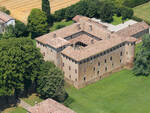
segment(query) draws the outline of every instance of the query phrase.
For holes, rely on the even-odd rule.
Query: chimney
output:
[[[56,38],[56,33],[54,33],[53,36],[53,38]]]
[[[130,25],[129,23],[128,27],[132,26]]]
[[[77,26],[78,31],[79,30],[81,29],[80,24],[77,25]]]
[[[89,30],[92,31],[92,25],[89,25]]]
[[[108,34],[107,39],[110,39],[110,34]]]
[[[94,40],[92,38],[91,43],[92,44],[94,44]]]

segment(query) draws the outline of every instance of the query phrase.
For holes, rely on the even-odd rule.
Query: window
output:
[[[122,56],[122,52],[120,52],[120,56]]]
[[[107,63],[107,60],[105,58],[105,63]]]
[[[94,66],[93,71],[95,71],[95,67]]]
[[[122,63],[122,60],[120,58],[120,63]]]
[[[99,71],[97,71],[97,74],[99,74]]]
[[[77,78],[74,80],[77,81]]]
[[[126,55],[128,55],[128,52],[126,52]]]
[[[107,67],[105,67],[105,71],[107,71]]]
[[[77,73],[77,69],[75,69],[75,73]]]
[[[69,75],[70,80],[71,79],[71,75]]]
[[[112,63],[112,68],[114,65],[114,63]]]
[[[100,62],[98,62],[98,66],[100,66]]]
[[[69,65],[69,70],[71,70],[71,67]]]
[[[110,58],[111,62],[112,60],[112,55]]]
[[[86,78],[86,77],[83,78],[85,82]]]

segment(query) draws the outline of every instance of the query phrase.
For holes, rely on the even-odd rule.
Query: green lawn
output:
[[[25,102],[33,106],[37,103],[36,102],[38,103],[44,100],[42,99],[38,96],[35,94],[34,94],[30,95],[30,96],[26,98],[22,98]]]
[[[149,2],[147,3],[146,3],[142,5],[136,6],[138,7],[133,8],[134,10],[134,15],[137,16],[137,17],[149,22],[150,22],[150,2]]]
[[[117,17],[115,14],[113,17],[113,22],[112,20],[111,24],[116,25],[123,23],[122,22],[122,17]],[[123,22],[128,21],[128,19],[127,19]]]
[[[150,102],[149,104],[150,98],[150,75],[149,77],[145,77],[143,76],[137,77],[133,75],[131,70],[122,70],[122,71],[112,74],[112,75],[97,82],[79,90],[69,86],[66,88],[72,101],[74,101],[68,106],[77,112],[78,113],[149,113],[150,111]]]
[[[68,26],[74,23],[73,21],[63,21],[59,22],[55,22],[54,24],[50,29],[50,31],[54,31],[62,27]]]
[[[16,106],[18,107],[11,107],[7,108],[3,111],[1,112],[4,113],[27,113],[27,112],[24,108],[20,107]]]
[[[17,107],[11,112],[9,113],[27,113],[27,112],[24,108],[18,107]]]

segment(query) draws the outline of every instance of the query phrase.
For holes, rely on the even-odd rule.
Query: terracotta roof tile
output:
[[[12,19],[13,19],[13,18],[5,13],[4,13],[0,11],[0,20],[5,21],[3,22],[7,22]]]
[[[116,33],[122,36],[132,36],[137,33],[149,28],[149,25],[147,24],[143,21],[144,22],[139,22],[129,26],[121,30],[120,30],[117,32]]]
[[[44,101],[40,103],[35,105],[35,106],[29,108],[28,111],[32,113],[77,113],[72,110],[57,102],[51,99],[46,99],[48,100],[44,100]]]
[[[98,41],[92,45],[85,47],[81,49],[76,49],[70,46],[63,50],[62,53],[63,54],[70,57],[71,58],[77,61],[80,61],[87,58],[92,56],[97,55],[97,54],[102,52],[119,44],[123,42],[127,42],[125,41],[131,42],[135,42],[136,40],[135,38],[131,37],[126,37],[128,38],[117,36],[119,35],[113,34],[112,34],[110,39],[102,40],[103,41]]]

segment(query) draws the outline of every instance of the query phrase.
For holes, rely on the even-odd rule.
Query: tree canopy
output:
[[[48,24],[51,26],[53,23],[53,18],[51,14],[50,3],[50,1],[48,0],[42,0],[42,11],[46,13]]]
[[[0,81],[0,96],[7,96],[14,95],[16,91],[24,91],[24,89],[27,89],[34,81],[39,74],[40,65],[42,64],[43,60],[42,56],[39,50],[34,45],[32,40],[28,38],[14,38],[14,39],[0,40]]]
[[[136,56],[135,59],[133,71],[136,75],[149,75],[150,73],[150,35],[145,35],[142,40],[142,47],[140,47],[139,51],[138,51]]]
[[[47,21],[47,17],[45,13],[46,12],[41,11],[43,10],[37,9],[32,9],[32,10],[28,18],[28,25],[27,23],[28,30],[31,34],[31,38],[34,38],[40,36],[49,32],[49,29]]]
[[[42,67],[42,69],[44,72],[40,74],[39,78],[38,76],[37,85],[37,92],[42,96],[40,97],[47,98],[53,98],[59,101],[64,101],[66,93],[64,89],[64,77],[63,72],[49,62],[45,62]]]

